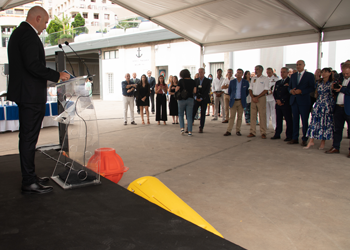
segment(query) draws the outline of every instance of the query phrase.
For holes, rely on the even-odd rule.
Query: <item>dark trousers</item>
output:
[[[19,110],[19,144],[20,160],[22,175],[22,185],[29,185],[36,182],[35,163],[35,150],[43,119],[45,115],[45,111],[46,107],[45,103],[40,104],[17,103]]]
[[[204,128],[206,115],[207,103],[203,101],[199,102],[195,100],[194,103],[192,118],[193,118],[192,120],[194,121],[194,118],[197,112],[199,107],[201,107],[201,113],[200,122],[200,126],[202,129]]]
[[[309,113],[310,109],[309,105],[297,105],[295,102],[292,106],[291,104],[293,119],[293,140],[298,140],[299,138],[299,131],[300,121],[300,117],[301,115],[302,125],[302,130],[303,134],[302,141],[307,141],[307,137],[306,137],[308,126]]]
[[[157,94],[156,99],[156,121],[167,121],[167,110],[166,99],[166,95],[164,94]]]
[[[280,107],[276,108],[276,124],[275,137],[280,137],[281,134],[283,130],[283,117],[285,118],[286,124],[286,138],[292,138],[293,134],[293,123],[291,107],[290,106],[285,104],[287,106],[283,107]]]
[[[152,93],[150,94],[151,106],[151,112],[155,112],[154,101],[154,93]]]
[[[348,123],[350,123],[350,116],[345,113],[344,107],[341,107],[337,105],[335,106],[334,115],[334,119],[335,129],[333,137],[333,147],[338,150],[340,149],[340,144],[342,140],[343,134],[344,125],[345,121]]]

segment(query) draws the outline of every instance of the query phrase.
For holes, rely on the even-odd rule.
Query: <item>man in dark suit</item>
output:
[[[154,91],[156,83],[155,78],[150,75],[152,75],[152,71],[149,70],[147,73],[148,78],[148,82],[150,85],[150,98],[152,106],[151,109],[152,114],[154,114],[155,110],[154,101],[155,89]]]
[[[309,72],[305,71],[305,63],[303,60],[299,60],[296,65],[297,69],[296,73],[292,74],[289,86],[290,98],[290,104],[292,108],[293,120],[293,136],[292,140],[287,143],[290,144],[298,144],[299,134],[300,117],[301,117],[303,126],[302,130],[303,134],[301,146],[307,146],[307,139],[306,135],[308,127],[309,112],[311,103],[310,98],[310,94],[315,88],[315,79],[313,74]]]
[[[203,133],[205,122],[207,105],[210,101],[209,93],[210,91],[211,81],[203,75],[205,75],[205,69],[203,68],[199,68],[199,76],[195,81],[195,85],[197,88],[196,98],[194,102],[193,113],[193,122],[199,107],[201,107],[201,115],[200,122],[199,133]]]
[[[43,45],[38,35],[45,29],[49,19],[49,16],[45,10],[39,6],[35,6],[29,10],[26,21],[21,23],[19,27],[14,30],[10,38],[8,46],[9,74],[8,99],[17,103],[19,110],[19,121],[20,125],[19,134],[19,144],[20,160],[22,175],[22,193],[46,193],[50,192],[54,189],[49,186],[42,185],[50,179],[46,177],[41,178],[36,175],[35,170],[35,149],[43,119],[45,114],[47,94],[47,80],[56,82],[60,79],[64,81],[69,79],[69,74],[55,71],[46,67],[45,54]]]
[[[293,126],[292,113],[290,103],[290,94],[288,89],[289,87],[290,78],[288,76],[289,71],[287,67],[283,67],[281,70],[281,75],[282,79],[276,82],[274,89],[273,95],[276,102],[275,108],[276,112],[276,128],[274,136],[270,139],[280,139],[280,136],[283,130],[283,116],[286,121],[286,139],[283,141],[291,141],[293,134]]]
[[[236,76],[237,78],[230,81],[229,87],[228,89],[228,93],[230,97],[229,106],[230,110],[229,121],[227,132],[223,135],[228,137],[231,133],[236,115],[237,112],[236,129],[236,135],[241,136],[240,129],[241,131],[242,118],[243,112],[246,105],[246,99],[249,94],[249,82],[242,78],[244,73],[242,69],[237,69]]]
[[[335,128],[333,138],[333,144],[331,149],[325,152],[329,154],[339,153],[341,140],[343,135],[344,122],[346,121],[350,124],[350,63],[345,63],[342,67],[343,81],[336,83],[340,85],[335,87],[335,83],[332,84],[332,88],[336,95],[336,104],[334,112],[334,120]],[[348,157],[350,159],[350,147]]]
[[[137,107],[137,113],[140,114],[140,106],[137,105],[137,97],[136,99],[137,95],[137,86],[140,82],[140,79],[136,78],[137,74],[135,72],[133,73],[132,74],[132,79],[131,77],[130,81],[132,84],[136,84],[136,87],[134,93],[135,104]]]

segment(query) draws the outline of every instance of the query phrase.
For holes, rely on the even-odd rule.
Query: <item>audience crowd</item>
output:
[[[350,125],[350,60],[341,63],[341,70],[339,74],[330,68],[317,69],[314,74],[305,70],[305,61],[299,60],[296,64],[296,69],[281,67],[279,77],[273,68],[267,68],[265,77],[263,66],[257,65],[253,72],[238,69],[235,73],[229,68],[224,76],[222,69],[218,69],[214,77],[210,74],[206,77],[204,68],[200,68],[192,80],[189,70],[185,69],[180,72],[179,76],[169,76],[167,84],[162,74],[156,80],[149,71],[139,79],[134,72],[131,79],[129,72],[125,75],[125,79],[122,83],[122,88],[124,107],[124,124],[127,125],[127,113],[129,108],[132,125],[137,125],[134,119],[134,99],[137,106],[137,112],[141,114],[142,124],[145,124],[144,113],[147,117],[147,124],[150,124],[149,115],[150,103],[152,114],[156,113],[155,117],[158,125],[162,121],[165,126],[168,114],[172,117],[172,124],[180,124],[180,131],[182,135],[192,136],[194,120],[200,120],[198,133],[203,133],[206,116],[210,116],[210,106],[212,106],[212,121],[218,121],[220,116],[223,123],[229,123],[223,136],[230,136],[235,123],[236,125],[236,135],[241,136],[242,117],[244,112],[246,124],[250,126],[250,131],[247,137],[256,137],[256,127],[259,125],[261,139],[265,139],[269,128],[270,121],[275,132],[271,140],[280,140],[283,129],[283,120],[285,120],[286,127],[284,140],[289,144],[299,144],[300,119],[302,123],[301,145],[305,149],[309,149],[315,145],[315,139],[320,140],[319,150],[325,149],[325,140],[333,140],[332,147],[324,153],[331,154],[339,153],[345,122]],[[350,144],[348,157],[350,159]],[[350,140],[349,129],[347,136]],[[187,121],[185,125],[185,116]]]

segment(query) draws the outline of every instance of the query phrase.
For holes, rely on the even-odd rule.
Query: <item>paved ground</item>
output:
[[[268,139],[264,140],[259,137],[250,139],[245,136],[249,133],[249,127],[243,122],[241,138],[237,136],[223,137],[227,125],[217,121],[207,120],[203,135],[197,133],[198,121],[195,122],[194,137],[180,136],[179,125],[157,125],[152,115],[151,125],[141,125],[140,115],[136,115],[137,126],[123,126],[122,102],[110,102],[95,100],[100,134],[100,147],[113,147],[122,158],[126,166],[130,168],[118,184],[126,188],[130,182],[142,176],[152,175],[157,177],[218,230],[227,239],[248,249],[267,249],[271,250],[308,249],[326,250],[333,249],[350,249],[350,159],[346,158],[349,140],[343,139],[340,155],[326,155],[323,150],[318,150],[319,141],[313,149],[305,150],[299,145],[287,145],[283,140],[273,141],[269,139],[273,134],[272,128],[268,129]],[[17,153],[18,132],[1,133],[0,155]],[[37,145],[58,143],[57,127],[43,128]],[[331,147],[331,142],[326,142],[326,148]]]

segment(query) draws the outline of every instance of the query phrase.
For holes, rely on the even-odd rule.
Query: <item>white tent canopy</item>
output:
[[[203,47],[204,54],[286,45],[324,41],[330,41],[350,39],[350,0],[161,0],[111,0],[115,3]]]
[[[0,0],[0,11],[6,10],[9,9],[22,5],[32,2],[34,1],[32,0]]]

